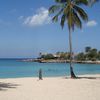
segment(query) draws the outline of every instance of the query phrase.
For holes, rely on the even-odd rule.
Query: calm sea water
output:
[[[69,64],[63,63],[44,63],[28,62],[21,62],[14,60],[0,60],[0,78],[10,78],[25,77],[38,77],[38,70],[41,68],[43,72],[43,76],[46,77],[62,76],[65,76],[70,75],[69,66]],[[74,68],[74,71],[76,75],[89,74],[100,74],[100,65],[94,64],[73,64]]]

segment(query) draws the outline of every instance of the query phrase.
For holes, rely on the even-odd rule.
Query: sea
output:
[[[30,62],[24,62],[20,61],[17,59],[0,59],[0,78],[16,78],[31,77],[38,77],[39,70],[40,70],[41,68],[43,77],[54,77],[65,76],[69,76],[70,74],[70,70],[69,63],[46,63]],[[79,76],[77,75],[92,74],[100,74],[100,64],[73,64],[73,68],[76,75]]]

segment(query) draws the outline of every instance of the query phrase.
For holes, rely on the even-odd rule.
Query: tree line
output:
[[[86,46],[84,52],[81,52],[76,54],[72,53],[72,56],[74,60],[81,61],[90,61],[88,60],[95,61],[100,60],[100,51],[95,48],[87,47]],[[70,53],[68,52],[57,52],[54,54],[50,53],[46,54],[42,54],[42,52],[39,58],[41,59],[50,60],[48,59],[53,59],[66,60],[70,60]]]

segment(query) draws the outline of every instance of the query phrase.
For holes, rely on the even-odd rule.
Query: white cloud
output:
[[[35,12],[37,13],[32,15],[34,16],[29,16],[26,18],[24,20],[23,24],[25,25],[32,26],[30,27],[38,26],[46,24],[49,24],[51,19],[51,16],[50,18],[49,13],[47,9],[43,7],[42,7]]]
[[[97,25],[97,22],[94,20],[90,20],[92,21],[88,21],[86,25],[88,27],[92,27]]]

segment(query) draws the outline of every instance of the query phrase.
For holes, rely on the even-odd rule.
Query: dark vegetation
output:
[[[76,54],[73,53],[73,59],[79,61],[90,61],[88,60],[92,61],[95,61],[100,60],[100,51],[95,48],[87,47],[86,47],[84,51],[85,52],[81,52]],[[40,59],[48,60],[53,59],[57,59],[61,60],[59,59],[64,60],[70,60],[70,53],[68,52],[58,52],[54,54],[49,53],[47,54],[42,54],[41,52]]]

